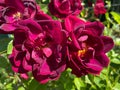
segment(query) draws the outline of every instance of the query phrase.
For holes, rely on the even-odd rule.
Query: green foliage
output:
[[[111,14],[112,15],[114,20],[119,24],[120,24],[120,14],[117,13],[112,11]]]
[[[13,45],[13,40],[12,40],[8,43],[7,50],[7,54],[11,54],[12,53]]]

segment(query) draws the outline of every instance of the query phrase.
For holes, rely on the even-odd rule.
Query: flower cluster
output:
[[[94,8],[94,13],[97,17],[99,14],[105,14],[106,12],[106,10],[104,6],[104,0],[96,0],[96,2]]]
[[[41,10],[39,5],[33,0],[1,0],[0,3],[0,33],[3,34],[13,34],[14,36],[12,53],[9,55],[9,59],[12,65],[12,70],[15,72],[20,73],[21,77],[25,78],[26,80],[28,77],[28,72],[32,72],[33,76],[38,82],[42,83],[46,83],[50,80],[57,80],[60,76],[60,74],[68,68],[72,68],[72,73],[79,77],[84,75],[91,74],[98,75],[104,67],[107,67],[109,63],[109,60],[105,53],[107,52],[113,48],[114,44],[112,38],[103,35],[104,25],[99,21],[92,22],[83,20],[77,17],[77,16],[81,11],[83,7],[81,4],[82,1],[78,0],[51,0],[51,1],[48,6],[49,10],[51,14],[60,19],[58,20],[53,20],[52,17],[47,14],[46,14]],[[96,8],[100,6],[96,4],[95,11],[96,12]],[[98,0],[99,3],[100,0]]]

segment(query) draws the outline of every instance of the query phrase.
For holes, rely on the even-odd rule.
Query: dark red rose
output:
[[[62,29],[61,25],[59,21],[55,21],[50,19],[48,20],[40,20],[37,22],[31,19],[27,19],[22,21],[18,24],[21,24],[21,29],[25,29],[26,30],[19,30],[15,31],[14,36],[15,36],[14,43],[14,48],[12,53],[9,58],[12,65],[13,71],[23,74],[29,72],[27,71],[32,71],[34,78],[41,83],[45,83],[49,81],[50,80],[54,80],[58,79],[62,71],[63,72],[65,70],[66,66],[66,62],[64,59],[64,61],[61,59],[65,57],[63,56],[66,52],[65,53],[66,49],[62,46]],[[24,28],[23,27],[24,25]]]
[[[96,2],[94,8],[94,14],[97,16],[101,14],[105,14],[106,12],[106,10],[104,4],[104,0],[96,0]]]
[[[62,18],[68,17],[67,16],[72,14],[73,15],[78,15],[82,9],[81,2],[80,0],[51,0],[50,4],[49,5],[49,9],[51,13],[52,14],[57,17]]]
[[[13,33],[16,28],[18,27],[20,19],[21,20],[23,20],[31,18],[36,20],[37,18],[35,17],[40,17],[39,14],[43,12],[40,12],[40,9],[38,12],[38,6],[35,1],[36,0],[11,0],[13,1],[9,0],[3,0],[5,1],[1,1],[0,4],[0,33]]]
[[[26,73],[30,71],[32,71],[32,67],[33,61],[34,60],[30,59],[30,52],[28,52],[27,48],[23,47],[24,45],[24,43],[27,38],[27,32],[26,34],[24,30],[24,33],[23,30],[16,30],[18,31],[14,33],[14,38],[15,38],[13,42],[13,47],[14,45],[12,52],[12,53],[9,57],[9,59],[12,65],[12,70],[15,72],[22,73],[20,74]]]
[[[78,18],[73,16],[70,16],[66,18],[64,24],[65,29],[67,30],[69,34],[68,39],[68,63],[69,61],[68,67],[72,68],[72,73],[73,73],[78,76],[80,76],[85,75],[90,73],[95,75],[100,73],[103,68],[108,66],[109,62],[109,60],[105,53],[112,49],[114,44],[113,41],[110,37],[104,36],[102,34],[104,27],[104,25],[100,22],[99,21],[93,22],[86,22]]]
[[[14,47],[12,53],[9,57],[10,61],[12,64],[13,71],[21,73],[27,73],[28,71],[32,71],[32,66],[34,62],[31,58],[31,56],[30,56],[32,51],[31,50],[30,45],[27,46],[27,48],[25,42],[27,42],[28,36],[29,38],[28,32],[32,32],[33,37],[37,34],[41,32],[42,28],[41,27],[35,20],[31,19],[27,19],[25,20],[20,20],[19,23],[18,27],[15,29],[14,34],[14,38],[13,45]],[[36,17],[39,21],[48,20],[48,21],[52,19],[47,15],[43,13],[37,13],[38,15],[36,15]],[[39,14],[40,17],[39,18],[37,17]]]
[[[56,21],[47,21],[43,22],[39,22],[39,23],[41,26],[43,30],[42,29],[42,33],[38,33],[34,39],[33,36],[30,36],[29,38],[31,42],[33,42],[32,46],[34,46],[32,52],[32,57],[34,61],[35,59],[36,63],[35,65],[34,63],[33,70],[33,74],[34,78],[40,82],[41,83],[45,83],[49,81],[50,80],[54,80],[58,79],[61,73],[62,72],[64,71],[66,66],[66,61],[64,60],[63,62],[63,55],[65,54],[65,50],[63,46],[62,45],[62,35],[61,30],[62,30],[60,22]]]

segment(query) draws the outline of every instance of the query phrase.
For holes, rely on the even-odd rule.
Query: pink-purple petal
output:
[[[15,7],[18,11],[23,12],[24,8],[25,8],[22,2],[22,0],[5,0],[6,5],[13,7]]]
[[[43,48],[43,53],[47,56],[45,57],[50,57],[52,54],[52,50],[49,48]]]
[[[100,62],[101,66],[106,67],[109,65],[110,61],[106,54],[104,52],[102,53],[101,54],[96,56],[96,59]]]
[[[113,39],[107,36],[102,36],[101,39],[103,40],[104,44],[104,51],[105,53],[111,50],[114,46],[114,44]]]

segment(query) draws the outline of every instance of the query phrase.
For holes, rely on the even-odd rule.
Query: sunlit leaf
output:
[[[11,54],[12,53],[13,45],[13,40],[12,40],[8,43],[7,50],[7,54]]]
[[[114,20],[119,24],[120,24],[120,14],[117,13],[112,11],[111,14],[112,15]]]
[[[113,88],[113,90],[120,90],[120,83],[116,83],[116,84]]]

